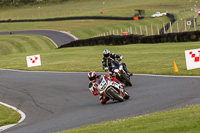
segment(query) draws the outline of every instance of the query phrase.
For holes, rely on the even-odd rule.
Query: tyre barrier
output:
[[[171,33],[159,35],[146,36],[140,35],[132,35],[134,34],[123,36],[117,35],[113,35],[98,37],[86,39],[79,40],[73,41],[67,44],[65,44],[59,47],[59,48],[70,47],[88,46],[103,45],[125,45],[130,44],[149,43],[157,43],[176,42],[187,42],[200,41],[200,31],[191,31],[189,32]]]
[[[120,17],[104,16],[79,16],[77,17],[66,17],[54,18],[38,19],[31,19],[15,20],[10,19],[6,20],[0,20],[0,23],[4,23],[19,22],[32,22],[47,21],[57,21],[68,20],[72,20],[87,19],[92,19],[107,20],[134,20],[134,18],[132,17]],[[145,17],[138,17],[138,19],[142,19]]]
[[[171,21],[168,23],[159,31],[160,35],[164,34],[170,27],[170,22],[171,24],[172,25],[176,20],[173,14],[166,13],[168,14],[166,14],[169,18],[170,16]]]

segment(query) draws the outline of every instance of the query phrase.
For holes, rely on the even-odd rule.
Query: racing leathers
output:
[[[93,94],[95,96],[99,94],[97,88],[98,84],[99,85],[101,81],[101,76],[102,76],[107,80],[115,81],[116,82],[123,87],[124,85],[119,82],[115,77],[111,77],[110,75],[98,75],[96,79],[94,81],[90,81],[89,84],[89,89]],[[104,95],[100,95],[99,98],[101,103],[104,104],[110,99]]]
[[[113,61],[117,58],[118,61],[120,61],[124,58],[123,57],[122,55],[117,55],[113,53],[109,53],[111,54],[107,57],[103,57],[102,61],[103,69],[103,70],[107,71],[112,72],[112,61]],[[132,73],[129,72],[127,68],[125,63],[121,63],[126,73],[130,76],[132,76]]]

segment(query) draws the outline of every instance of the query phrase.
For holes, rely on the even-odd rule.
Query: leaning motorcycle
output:
[[[119,81],[123,83],[127,86],[132,86],[132,84],[130,80],[130,77],[125,71],[122,64],[114,60],[110,63],[112,63],[112,69],[111,74],[112,76],[116,76],[116,77]]]
[[[115,100],[119,100],[117,101],[122,102],[128,99],[129,99],[130,96],[129,95],[122,86],[117,83],[117,82],[109,80],[106,80],[102,75],[101,78],[99,81],[97,88],[97,90],[100,95],[104,95],[108,97],[110,99]]]

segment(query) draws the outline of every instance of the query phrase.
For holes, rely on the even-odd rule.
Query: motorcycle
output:
[[[130,81],[130,77],[125,71],[122,64],[114,60],[110,63],[112,64],[112,68],[111,75],[116,77],[119,81],[123,83],[127,86],[132,86],[132,83]]]
[[[98,90],[99,95],[104,95],[108,97],[110,99],[115,100],[119,100],[117,101],[122,102],[128,99],[129,99],[130,96],[129,95],[122,86],[118,84],[118,83],[114,81],[108,80],[105,79],[104,76],[101,76],[97,87],[97,92]]]

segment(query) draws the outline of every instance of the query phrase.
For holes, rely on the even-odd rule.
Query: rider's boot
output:
[[[106,102],[110,99],[108,97],[100,96],[100,100],[101,104],[106,104]]]
[[[129,76],[132,76],[132,73],[129,72],[127,68],[125,63],[122,63],[124,70]]]
[[[124,68],[125,72],[130,76],[132,76],[132,72],[131,74],[125,66]]]
[[[133,74],[129,72],[128,73],[129,76],[133,76]]]

